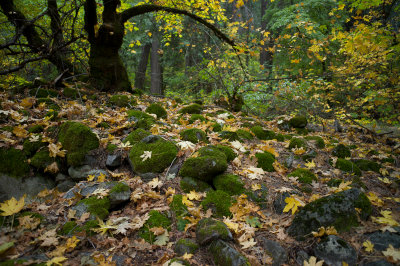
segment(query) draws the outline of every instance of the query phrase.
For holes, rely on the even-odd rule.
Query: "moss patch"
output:
[[[31,159],[31,165],[37,168],[38,169],[45,169],[46,167],[54,162],[54,158],[51,158],[48,150],[47,149],[43,149],[35,154]]]
[[[332,154],[332,155],[337,157],[340,158],[346,158],[351,157],[351,152],[349,148],[343,144],[339,144],[333,149]]]
[[[120,107],[127,107],[129,106],[131,102],[129,97],[126,95],[114,95],[110,97],[109,102],[113,105]]]
[[[296,116],[292,118],[288,122],[290,126],[294,128],[304,128],[306,127],[308,122],[307,123],[307,118],[304,116]]]
[[[161,118],[166,119],[167,117],[167,112],[160,104],[154,103],[147,107],[146,112],[149,113],[157,115],[158,120],[159,119]]]
[[[184,177],[188,176],[189,177],[197,178],[201,180],[206,182],[210,182],[213,178],[215,176],[224,172],[227,168],[227,162],[225,157],[221,158],[222,157],[206,156],[200,156],[202,157],[190,158],[186,159],[180,171],[180,175]]]
[[[306,140],[310,140],[315,141],[315,144],[317,148],[321,149],[325,148],[325,143],[323,139],[321,137],[317,136],[306,136],[305,138]]]
[[[242,194],[245,190],[244,188],[244,184],[241,180],[239,176],[231,174],[222,174],[224,175],[219,175],[213,179],[213,183],[214,187],[218,190],[222,190],[230,195],[238,195]]]
[[[264,152],[262,153],[258,153],[255,155],[257,159],[257,167],[262,168],[264,171],[273,172],[275,171],[273,164],[275,161],[275,156],[272,154],[268,152]]]
[[[181,218],[187,215],[188,213],[188,211],[187,206],[182,203],[182,198],[184,197],[180,194],[176,194],[178,195],[174,195],[172,201],[169,205],[172,211],[174,211],[175,214],[177,218]]]
[[[147,130],[148,130],[151,128],[155,121],[153,117],[146,113],[138,110],[129,110],[127,112],[129,120],[131,120],[135,122],[135,127],[137,128],[141,128]]]
[[[207,119],[203,116],[199,114],[192,114],[189,120],[190,125],[191,124],[198,120],[202,122],[205,122]]]
[[[195,191],[200,192],[207,191],[212,189],[210,185],[205,182],[200,180],[196,178],[188,177],[183,177],[180,182],[180,186],[182,190],[186,193],[190,193],[190,191]]]
[[[207,141],[207,136],[205,132],[201,130],[196,128],[191,128],[193,129],[187,129],[181,132],[180,135],[183,140],[192,142],[193,143],[197,143],[201,141]]]
[[[155,237],[154,233],[150,231],[150,228],[157,227],[162,227],[166,229],[169,229],[171,222],[165,215],[157,211],[153,210],[152,209],[149,213],[149,218],[143,226],[139,231],[139,236],[144,239],[149,243],[153,243],[155,239]]]
[[[275,138],[275,134],[274,132],[269,130],[265,130],[260,126],[255,126],[250,129],[258,139],[263,140],[270,140]]]
[[[186,114],[184,113],[191,114],[200,114],[202,111],[203,107],[201,105],[197,104],[194,104],[187,106],[179,110],[179,113]]]
[[[227,216],[227,217],[231,216],[231,213],[229,209],[231,207],[232,201],[231,196],[227,193],[223,191],[219,190],[215,190],[217,191],[209,191],[204,199],[201,204],[204,208],[205,210],[210,209],[212,209],[213,213],[214,214],[219,217]]]
[[[340,158],[338,158],[336,162],[336,163],[335,167],[345,172],[352,173],[359,176],[360,174],[361,176],[361,171],[358,166],[354,163],[350,161]]]
[[[372,161],[364,159],[361,159],[357,160],[353,160],[353,161],[361,170],[366,171],[373,171],[377,173],[379,173],[381,166],[379,163]]]
[[[28,131],[30,133],[40,133],[44,131],[44,126],[42,125],[34,125],[30,127],[29,126]]]
[[[307,142],[302,138],[292,138],[290,141],[289,145],[289,149],[298,148],[302,148],[307,149]]]
[[[302,168],[300,168],[295,170],[288,175],[288,177],[298,177],[298,181],[302,183],[309,184],[311,184],[313,180],[317,180],[317,179],[314,173],[313,174],[310,170]]]
[[[88,211],[94,216],[100,217],[98,218],[102,220],[103,220],[108,216],[110,207],[110,202],[108,198],[106,197],[101,199],[94,196],[90,197],[82,200],[78,202],[77,206],[81,204],[85,205],[86,206]]]
[[[23,151],[12,148],[8,149],[2,148],[0,148],[0,172],[14,177],[21,177],[26,176],[29,172],[29,166],[27,162],[27,159]]]
[[[146,173],[151,172],[156,173],[160,173],[172,163],[178,152],[178,149],[175,144],[172,143],[161,138],[152,143],[146,143],[140,142],[134,145],[131,149],[129,154],[129,158],[134,168],[134,171],[138,173]],[[141,157],[145,151],[151,151],[151,158],[144,161]]]
[[[227,162],[230,162],[236,158],[237,156],[235,152],[230,147],[222,145],[219,144],[219,145],[214,146],[217,148],[225,154],[227,158]]]
[[[241,140],[241,139],[237,133],[232,131],[221,131],[219,134],[219,135],[222,139],[226,139],[230,141],[236,141]]]
[[[42,137],[43,136],[39,135],[39,140],[35,142],[32,142],[28,139],[25,140],[23,144],[23,150],[26,155],[29,156],[33,155],[35,153],[41,148],[46,146],[46,143],[42,142]]]
[[[123,192],[130,191],[130,187],[127,184],[119,182],[116,182],[116,183],[109,192],[109,194],[115,193],[119,193]]]
[[[131,145],[134,145],[139,142],[144,138],[152,134],[149,133],[149,132],[141,128],[138,128],[130,133],[123,141],[123,143],[125,143],[129,141]]]
[[[79,166],[84,160],[84,158],[88,151],[95,149],[99,147],[99,140],[96,135],[92,132],[90,128],[83,124],[76,122],[69,121],[64,123],[61,127],[59,132],[58,139],[62,144],[63,148],[67,150],[67,161],[69,165],[75,166]]]
[[[254,137],[249,131],[241,129],[239,129],[236,131],[237,135],[241,138],[240,139],[250,140],[254,139]]]

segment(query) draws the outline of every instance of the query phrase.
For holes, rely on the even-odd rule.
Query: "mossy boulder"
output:
[[[242,194],[245,190],[244,188],[244,184],[241,180],[239,176],[231,174],[221,174],[223,175],[219,175],[213,179],[213,184],[216,189],[224,191],[230,195],[238,195]]]
[[[219,217],[223,217],[225,216],[227,217],[232,215],[229,208],[231,207],[232,201],[231,196],[227,193],[225,191],[217,190],[215,191],[209,191],[204,199],[201,204],[205,210],[210,209],[211,209],[214,215]]]
[[[148,107],[146,108],[146,112],[151,114],[155,114],[159,120],[161,118],[166,119],[167,117],[167,112],[164,107],[163,108],[160,104],[154,103],[153,103]]]
[[[128,111],[127,112],[128,116],[128,120],[131,121],[135,122],[135,128],[143,128],[141,129],[149,130],[155,122],[155,118],[150,115],[144,112],[137,110],[130,110]]]
[[[68,121],[61,125],[60,131],[58,135],[58,139],[62,144],[63,149],[67,150],[67,161],[68,165],[77,166],[81,165],[84,160],[86,154],[90,151],[99,147],[99,140],[97,136],[93,133],[89,127],[81,123]]]
[[[203,218],[197,223],[196,232],[196,239],[198,243],[202,246],[208,245],[210,243],[214,241],[219,239],[227,241],[229,241],[233,239],[232,235],[226,224],[221,221],[216,220],[211,218]]]
[[[305,140],[302,138],[292,138],[290,141],[289,145],[289,149],[298,148],[302,148],[307,149],[308,146],[306,140]]]
[[[224,145],[218,144],[220,145],[215,145],[216,149],[217,148],[225,154],[227,158],[227,162],[231,162],[233,160],[237,157],[236,153],[229,147]]]
[[[9,175],[13,177],[21,177],[25,176],[29,174],[29,166],[27,162],[27,159],[23,151],[12,148],[7,149],[3,148],[0,148],[0,173],[6,174]]]
[[[112,182],[112,187],[109,192],[109,196],[111,208],[114,208],[130,200],[131,191],[130,187],[125,183],[121,182]]]
[[[353,160],[353,161],[361,170],[366,171],[373,171],[377,173],[379,173],[380,168],[382,167],[379,163],[372,161],[364,159],[360,159],[358,160]]]
[[[307,137],[303,137],[307,140],[313,141],[315,142],[315,146],[320,149],[326,148],[325,147],[325,143],[323,139],[319,136],[305,136]]]
[[[214,123],[211,127],[213,132],[218,132],[222,131],[222,127],[223,128],[221,124],[217,123]]]
[[[275,161],[275,156],[272,154],[268,152],[264,152],[262,153],[258,153],[255,155],[257,159],[257,167],[262,168],[264,171],[273,172],[275,171],[273,164]]]
[[[288,177],[298,177],[298,181],[302,183],[309,184],[311,184],[313,180],[317,180],[317,178],[314,173],[313,174],[310,170],[302,168],[300,168],[295,170],[288,175]]]
[[[337,157],[340,158],[346,158],[351,157],[351,152],[349,148],[343,144],[338,144],[332,151],[332,155]]]
[[[210,145],[202,148],[197,151],[194,157],[188,158],[184,163],[180,171],[180,175],[183,177],[191,177],[199,179],[205,182],[211,182],[214,177],[219,174],[223,173],[227,168],[227,157],[224,152],[223,152],[215,146]]]
[[[219,133],[219,137],[223,138],[221,139],[226,139],[230,141],[240,141],[241,139],[237,133],[232,131],[222,131]]]
[[[177,241],[174,248],[174,252],[179,256],[183,256],[185,253],[190,254],[194,254],[199,248],[199,246],[194,240],[186,238],[182,238]]]
[[[42,137],[40,134],[39,137],[38,141],[35,141],[33,142],[28,139],[25,140],[23,144],[23,152],[28,156],[30,156],[37,152],[40,148],[47,146],[46,143],[42,142]]]
[[[221,240],[217,240],[215,241],[214,241],[209,245],[208,250],[212,256],[215,265],[234,266],[251,266],[251,265],[247,258],[229,244],[226,242]]]
[[[99,198],[95,196],[93,196],[82,200],[78,202],[76,206],[72,207],[72,209],[78,211],[76,212],[82,214],[88,211],[91,215],[91,219],[96,219],[96,216],[97,217],[102,220],[103,220],[108,216],[110,207],[111,207],[109,197]]]
[[[79,93],[77,89],[72,88],[68,87],[65,87],[63,90],[63,95],[68,98],[75,98],[79,97]]]
[[[35,96],[37,98],[56,97],[59,95],[59,92],[55,90],[52,90],[40,88],[34,88],[29,91],[30,96]]]
[[[366,195],[356,188],[352,188],[352,189],[337,193],[321,198],[306,205],[296,214],[292,223],[288,230],[289,235],[296,237],[302,238],[308,235],[313,231],[318,231],[319,228],[323,226],[325,227],[334,226],[338,232],[346,231],[355,226],[359,226],[358,217],[365,220],[371,215],[372,211],[371,204]],[[358,208],[359,212],[355,209]]]
[[[178,111],[180,112],[178,113],[187,114],[201,114],[203,107],[201,105],[197,104],[191,104],[191,105],[184,107]]]
[[[198,120],[202,122],[204,122],[208,120],[203,116],[199,114],[192,114],[189,120],[190,125],[191,124]]]
[[[44,126],[39,124],[35,124],[37,125],[33,125],[28,128],[28,132],[31,133],[40,133],[44,131]]]
[[[181,132],[180,135],[183,140],[192,142],[193,143],[197,143],[203,141],[207,141],[207,136],[205,132],[199,129],[195,128],[190,128],[192,129],[187,129]]]
[[[180,186],[182,190],[186,193],[190,193],[190,191],[194,191],[201,192],[212,190],[211,186],[207,183],[196,178],[188,177],[183,177],[180,182]]]
[[[149,243],[153,243],[156,237],[153,232],[150,231],[150,228],[159,227],[161,227],[165,229],[170,229],[171,222],[166,215],[163,214],[158,211],[152,210],[149,213],[149,218],[143,226],[139,231],[139,236],[144,239]]]
[[[352,173],[358,176],[362,175],[361,174],[361,171],[359,167],[354,163],[348,160],[342,159],[343,158],[338,158],[335,165],[336,168],[341,170],[345,172]]]
[[[307,135],[309,132],[310,131],[306,128],[295,128],[296,133],[300,135]]]
[[[150,135],[143,139],[132,147],[129,154],[129,158],[131,165],[133,169],[136,173],[160,173],[164,171],[170,165],[175,158],[178,152],[177,146],[173,143],[169,141],[163,139],[157,136]],[[145,152],[151,152],[151,157],[143,161],[143,156]]]
[[[238,129],[236,132],[240,139],[249,140],[255,139],[254,138],[253,133],[252,135],[249,131],[242,129]]]
[[[50,157],[50,154],[48,150],[47,149],[43,149],[36,153],[31,159],[30,164],[36,168],[39,169],[43,170],[44,169],[55,161],[55,159]]]
[[[130,133],[128,135],[123,141],[123,143],[129,142],[132,145],[134,145],[139,142],[144,138],[152,134],[142,128],[138,128]]]
[[[39,105],[43,103],[45,104],[48,109],[56,110],[60,110],[60,108],[58,104],[53,100],[49,98],[39,98],[36,100],[36,104]]]
[[[258,139],[263,140],[270,140],[275,138],[275,133],[272,131],[263,129],[263,127],[259,126],[255,126],[250,129]]]
[[[80,232],[81,230],[81,229],[75,221],[69,221],[65,223],[59,232],[59,234],[66,236],[67,235],[72,235],[76,232]]]
[[[306,117],[304,116],[295,116],[289,120],[289,125],[294,128],[304,128],[306,127],[308,122]]]
[[[127,107],[129,106],[131,102],[129,97],[126,95],[112,95],[109,99],[110,104],[111,104],[118,107]]]

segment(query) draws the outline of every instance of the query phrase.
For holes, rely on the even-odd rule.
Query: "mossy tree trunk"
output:
[[[91,48],[89,61],[90,73],[92,84],[98,89],[107,91],[130,90],[131,86],[126,70],[118,53],[122,45],[124,34],[124,23],[132,17],[152,12],[163,11],[178,14],[185,15],[195,20],[209,28],[222,40],[234,47],[235,43],[212,24],[201,18],[185,10],[150,4],[146,4],[132,7],[120,13],[116,11],[121,2],[118,0],[103,0],[104,9],[102,15],[103,21],[102,26],[98,24],[96,9],[97,5],[95,0],[86,0],[85,5],[85,29],[88,34],[88,38]]]
[[[139,64],[136,71],[135,78],[135,88],[137,89],[144,90],[145,86],[145,79],[149,56],[152,45],[151,43],[146,43],[142,48]]]

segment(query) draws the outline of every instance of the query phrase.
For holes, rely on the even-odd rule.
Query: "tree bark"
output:
[[[151,94],[156,95],[162,95],[162,70],[161,66],[159,50],[160,50],[160,42],[159,37],[160,34],[158,30],[155,30],[152,36],[151,58],[150,60],[151,72],[151,85],[150,90]]]
[[[138,67],[136,71],[135,80],[135,88],[142,90],[144,90],[145,86],[145,79],[149,56],[152,45],[151,43],[146,43],[142,48],[141,56],[140,59]]]

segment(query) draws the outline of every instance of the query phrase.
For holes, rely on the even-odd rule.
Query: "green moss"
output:
[[[309,184],[302,184],[299,189],[300,189],[301,192],[309,194],[313,192],[312,186]]]
[[[167,118],[167,112],[160,104],[154,103],[150,105],[146,110],[147,113],[156,114],[158,119],[162,118],[165,119]]]
[[[153,117],[146,113],[138,110],[129,110],[128,112],[127,110],[128,117],[129,119],[134,121],[135,123],[135,127],[137,128],[141,128],[147,130],[148,130],[151,128],[155,121]]]
[[[175,253],[176,253],[181,256],[185,254],[186,253],[190,254],[194,254],[199,248],[199,246],[196,242],[191,239],[185,238],[181,238],[175,243],[175,247],[174,249]]]
[[[107,150],[109,153],[113,153],[117,148],[118,150],[118,146],[114,144],[108,144],[107,146]]]
[[[276,134],[275,137],[275,139],[280,142],[283,142],[285,140],[285,136],[284,135],[279,133],[280,134]]]
[[[275,171],[273,164],[275,161],[275,156],[272,154],[268,152],[264,152],[262,153],[258,153],[255,155],[257,159],[257,167],[262,168],[264,171],[273,172]]]
[[[193,143],[197,143],[201,141],[207,141],[207,136],[205,132],[201,130],[196,128],[191,128],[193,129],[187,129],[181,132],[180,135],[183,140],[192,142]]]
[[[119,182],[116,182],[116,183],[109,192],[109,194],[114,193],[118,193],[125,192],[130,190],[130,188],[127,184]]]
[[[108,216],[110,207],[110,202],[108,198],[106,197],[101,199],[94,196],[90,197],[82,200],[78,202],[78,205],[83,204],[87,206],[87,210],[93,215],[99,217],[99,219],[103,220]]]
[[[176,103],[181,104],[183,103],[183,100],[180,98],[179,97],[175,97],[174,99]]]
[[[361,175],[361,171],[357,165],[350,161],[340,158],[338,158],[336,162],[336,163],[335,167],[345,172],[353,173],[358,176]]]
[[[221,139],[226,139],[230,141],[240,141],[241,139],[237,133],[236,132],[228,131],[222,131],[219,133],[219,137],[223,138]]]
[[[141,128],[138,128],[130,133],[123,141],[123,143],[125,143],[129,141],[131,145],[134,145],[139,142],[144,138],[152,134],[149,133],[149,132]]]
[[[244,193],[245,189],[244,188],[244,184],[241,180],[239,176],[231,174],[221,174],[223,175],[219,175],[213,179],[213,183],[214,187],[218,190],[224,191],[230,195],[239,195],[243,193]]]
[[[292,138],[289,144],[289,149],[298,148],[302,148],[307,149],[307,142],[302,138]]]
[[[204,156],[193,158],[188,158],[184,163],[180,171],[180,175],[184,177],[190,177],[197,178],[201,180],[206,182],[210,182],[213,178],[215,176],[224,172],[227,168],[227,163],[225,155],[223,156],[225,157]]]
[[[0,172],[14,177],[21,177],[26,176],[29,172],[29,166],[27,162],[27,159],[23,151],[12,148],[8,149],[2,148],[0,148]]]
[[[340,158],[346,158],[351,157],[351,153],[350,149],[343,144],[339,144],[333,149],[332,154],[332,155],[337,157]]]
[[[210,127],[212,127],[212,131],[214,132],[218,132],[222,131],[222,127],[219,123],[215,123]]]
[[[75,221],[69,221],[64,224],[59,233],[62,235],[71,235],[75,233],[73,232],[80,232],[82,230],[77,224]]]
[[[307,135],[309,133],[308,129],[304,128],[295,128],[296,133],[300,135]]]
[[[40,134],[39,137],[38,141],[34,142],[32,142],[28,139],[25,140],[23,144],[23,150],[26,155],[29,156],[33,155],[37,151],[41,148],[46,146],[46,143],[42,142],[42,137]]]
[[[92,132],[90,128],[85,125],[78,122],[73,122],[69,121],[61,125],[60,131],[58,136],[58,140],[63,144],[63,148],[67,150],[67,161],[69,165],[76,166],[81,165],[84,160],[85,155],[91,150],[95,149],[99,147],[99,140],[96,135]]]
[[[204,122],[208,120],[203,116],[199,114],[192,114],[189,120],[190,125],[191,124],[198,120],[201,120],[199,121]]]
[[[13,127],[11,126],[5,126],[0,129],[3,131],[12,132],[13,131]]]
[[[111,127],[107,122],[102,122],[96,125],[97,128],[102,128],[107,129]]]
[[[38,169],[45,169],[46,167],[54,162],[54,158],[51,158],[48,150],[47,149],[43,149],[35,154],[31,159],[30,164]]]
[[[212,209],[213,213],[214,214],[219,217],[223,217],[224,216],[228,217],[232,215],[229,209],[231,207],[232,201],[231,196],[227,193],[223,191],[219,190],[215,190],[217,191],[209,191],[204,199],[201,204],[204,208],[205,210],[210,209]]]
[[[223,145],[219,145],[221,144],[214,146],[217,148],[225,154],[227,158],[227,162],[230,162],[234,160],[237,156],[235,152],[230,147]]]
[[[179,113],[186,114],[184,113],[191,114],[200,114],[202,111],[203,107],[201,105],[197,104],[194,104],[187,106],[179,110]]]
[[[130,104],[130,100],[128,96],[126,95],[114,95],[110,97],[109,102],[113,105],[120,107],[128,107]]]
[[[50,90],[41,88],[34,88],[30,90],[30,94],[31,96],[35,96],[37,98],[56,97],[58,96],[58,91],[54,90]]]
[[[333,179],[330,179],[327,183],[328,186],[331,187],[339,187],[339,185],[344,181],[341,179],[331,178]]]
[[[205,182],[200,180],[196,178],[188,177],[183,177],[180,182],[180,186],[182,190],[186,193],[190,193],[190,191],[195,191],[200,192],[207,191],[212,189],[210,185]]]
[[[133,89],[131,93],[132,93],[132,95],[142,96],[144,93],[141,89],[135,89],[137,88]]]
[[[129,154],[129,158],[134,168],[134,171],[138,173],[146,173],[150,172],[155,173],[159,173],[163,172],[165,168],[169,166],[175,158],[178,152],[178,148],[173,143],[160,138],[152,143],[147,143],[139,142],[132,147]],[[145,151],[149,151],[152,153],[151,158],[144,161],[141,157]]]
[[[199,149],[196,153],[197,153],[199,157],[204,156],[211,156],[215,157],[222,158],[225,160],[227,159],[225,154],[223,150],[222,150],[216,146],[212,145],[208,145]]]
[[[96,234],[97,233],[92,230],[100,226],[98,220],[90,220],[86,222],[81,228],[86,232],[87,236],[92,236]]]
[[[250,129],[258,139],[263,140],[270,140],[275,138],[275,134],[274,132],[269,130],[265,130],[260,126],[255,126]]]
[[[294,128],[304,128],[306,127],[308,122],[307,123],[307,118],[304,116],[295,116],[289,120],[289,125]]]
[[[28,128],[28,132],[31,133],[40,133],[44,131],[44,126],[42,125],[37,125],[39,124],[35,125],[34,125]]]
[[[63,91],[63,95],[68,98],[77,98],[79,96],[78,91],[79,90],[68,87],[65,87]]]
[[[315,141],[315,143],[316,147],[321,149],[325,148],[325,143],[323,139],[321,137],[317,136],[306,136],[305,138],[306,140],[310,140]]]
[[[309,184],[311,184],[313,180],[317,180],[317,178],[310,170],[302,168],[300,168],[295,170],[288,175],[288,177],[298,177],[298,181],[302,183]]]
[[[366,171],[373,171],[377,173],[379,173],[379,171],[381,167],[381,165],[376,162],[364,159],[358,159],[360,160],[355,160],[353,161],[361,170]]]
[[[242,129],[238,129],[236,132],[237,134],[240,138],[241,139],[251,140],[254,139],[254,136],[248,131]]]
[[[203,105],[203,101],[199,99],[197,99],[192,102],[199,105]]]
[[[55,101],[49,98],[39,98],[36,100],[36,104],[38,105],[44,103],[45,103],[48,109],[59,110],[60,110],[60,108]]]
[[[316,152],[313,150],[310,151],[301,156],[301,158],[305,161],[310,161],[315,158],[316,158],[317,154],[318,156],[317,152]]]
[[[381,160],[382,163],[387,163],[394,164],[396,161],[396,159],[392,157],[388,157]]]
[[[352,178],[352,182],[351,187],[360,188],[366,189],[367,188],[363,182],[362,181],[361,177],[359,176],[355,176]]]
[[[157,227],[162,227],[168,230],[170,228],[171,222],[165,215],[157,211],[153,210],[152,209],[149,213],[149,218],[143,226],[139,231],[139,236],[144,239],[149,243],[153,243],[155,239],[155,237],[154,233],[149,230],[150,228]]]
[[[184,197],[180,194],[176,194],[178,195],[174,195],[172,201],[169,205],[171,210],[175,212],[176,217],[181,218],[187,215],[188,213],[188,211],[187,206],[182,203],[182,198]]]

